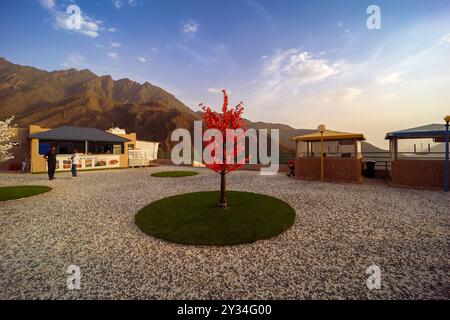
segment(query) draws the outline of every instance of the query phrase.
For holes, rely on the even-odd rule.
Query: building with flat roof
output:
[[[137,163],[141,166],[149,165],[149,161],[156,159],[159,143],[137,140],[136,133],[126,133],[123,129],[116,128],[105,131],[94,128],[71,126],[61,126],[53,129],[45,128],[35,125],[30,125],[28,129],[24,128],[13,128],[13,154],[14,158],[1,165],[0,169],[21,169],[35,173],[47,172],[47,163],[44,156],[54,145],[57,149],[57,162],[56,171],[70,171],[71,165],[70,156],[76,149],[80,155],[79,170],[86,170],[116,168],[127,168]],[[130,155],[133,160],[130,164]],[[144,149],[139,149],[140,145]]]

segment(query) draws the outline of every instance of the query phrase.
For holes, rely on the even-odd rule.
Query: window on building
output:
[[[51,146],[55,146],[58,154],[71,154],[73,153],[75,149],[80,153],[84,153],[85,151],[85,142],[83,141],[44,141],[40,140],[39,143],[39,154],[43,155],[50,151],[51,147]]]
[[[88,153],[93,154],[123,154],[124,146],[123,148],[123,143],[119,144],[110,143],[94,142],[89,142],[88,145]]]
[[[63,154],[72,154],[76,150],[80,153],[84,153],[85,151],[85,142],[83,141],[71,142],[67,142],[63,141],[65,142],[59,142],[58,145],[58,153]]]
[[[41,155],[45,155],[48,151],[49,153],[52,143],[48,141],[39,141],[39,154]]]

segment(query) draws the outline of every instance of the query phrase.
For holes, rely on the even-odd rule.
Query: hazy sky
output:
[[[29,65],[44,69],[88,68],[99,75],[110,74],[116,79],[127,77],[140,82],[148,81],[171,92],[193,109],[198,109],[198,103],[203,102],[219,107],[221,87],[231,90],[231,101],[236,103],[242,100],[246,107],[244,117],[255,120],[285,123],[298,128],[316,128],[320,122],[335,130],[364,133],[369,141],[385,148],[385,132],[431,123],[443,122],[443,116],[450,113],[450,0],[399,1],[332,0],[328,1],[272,0],[186,0],[182,1],[108,0],[98,1],[38,0],[24,1],[2,0],[0,4],[0,55],[15,63]],[[370,15],[365,12],[370,3],[381,7],[381,30],[369,30],[365,22]],[[71,3],[81,7],[81,29],[68,30],[66,9]]]

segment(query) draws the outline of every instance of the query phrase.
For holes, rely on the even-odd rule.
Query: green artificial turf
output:
[[[164,171],[162,172],[157,172],[152,174],[152,176],[157,177],[182,177],[198,175],[200,173],[193,171]]]
[[[9,186],[7,187],[0,187],[0,201],[4,201],[9,200],[23,198],[28,197],[42,193],[48,192],[49,191],[53,189],[47,186]]]
[[[207,245],[231,245],[254,242],[261,239],[271,238],[284,232],[293,225],[295,217],[295,210],[286,203],[276,198],[260,194],[244,192],[228,191],[227,195],[229,208],[225,209],[218,208],[219,192],[200,192],[184,194],[165,198],[152,203],[142,209],[136,214],[135,221],[138,227],[144,232],[157,238],[184,244]]]

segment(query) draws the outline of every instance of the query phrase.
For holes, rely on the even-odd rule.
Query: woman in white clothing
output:
[[[74,152],[70,158],[72,162],[71,170],[73,178],[77,177],[77,167],[79,163],[80,159],[80,157],[77,151],[77,149],[74,149]]]

